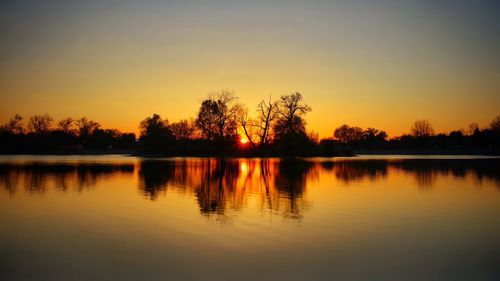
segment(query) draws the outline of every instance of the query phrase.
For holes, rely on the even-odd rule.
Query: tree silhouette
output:
[[[238,136],[237,131],[237,117],[241,110],[241,106],[236,103],[236,97],[232,91],[223,90],[214,93],[208,98],[203,101],[200,107],[196,121],[196,125],[200,130],[203,137],[210,140],[225,141],[234,139]]]
[[[75,121],[75,123],[78,128],[78,132],[80,137],[83,138],[87,138],[91,136],[94,132],[96,130],[100,128],[100,124],[94,121],[90,120],[85,117],[83,117]]]
[[[52,119],[48,114],[32,116],[29,120],[28,125],[28,133],[25,134],[21,123],[22,117],[18,114],[8,122],[0,127],[0,153],[85,153],[85,150],[90,149],[93,154],[96,149],[104,153],[112,149],[129,150],[135,148],[135,134],[131,133],[123,133],[114,129],[101,129],[99,124],[84,117],[75,122],[72,118],[66,118],[57,123],[57,128],[51,129]],[[78,128],[78,135],[72,127],[75,123]]]
[[[253,120],[248,118],[248,110],[244,107],[242,106],[240,111],[238,115],[239,124],[240,124],[247,139],[253,148],[256,148],[257,146],[254,140],[254,135],[255,135],[254,131],[254,127],[256,122]]]
[[[180,122],[175,122],[170,125],[169,127],[175,139],[180,140],[188,140],[193,138],[195,134],[196,130],[196,126],[193,121],[183,120],[178,121]]]
[[[477,129],[478,131],[479,129],[479,125],[477,123],[473,122],[471,123],[470,123],[468,127],[468,131],[467,132],[471,135],[475,133]]]
[[[345,124],[335,129],[334,134],[334,138],[338,140],[342,145],[348,145],[353,147],[372,148],[378,147],[382,147],[386,141],[387,133],[381,130],[373,128],[368,128],[364,130],[362,128],[354,126],[350,126]]]
[[[263,100],[258,104],[257,109],[257,121],[255,125],[257,129],[256,133],[259,138],[260,144],[261,145],[269,144],[271,140],[272,132],[271,130],[273,126],[277,116],[277,104],[271,101],[271,97],[269,97],[268,103]]]
[[[387,138],[387,133],[384,131],[373,128],[367,128],[363,133],[363,142],[369,147],[373,147],[383,145]]]
[[[347,144],[351,144],[356,142],[360,142],[363,138],[363,130],[359,127],[352,127],[348,125],[345,124],[335,129],[334,133],[334,137],[343,143]]]
[[[49,130],[53,121],[53,119],[50,115],[46,114],[42,115],[35,115],[30,118],[28,122],[28,130],[33,133],[41,135],[42,134],[46,134]]]
[[[272,141],[272,137],[273,133],[272,131],[277,115],[277,103],[272,101],[270,96],[267,102],[263,100],[257,105],[256,115],[257,113],[256,119],[249,119],[247,116],[247,111],[248,110],[244,109],[239,119],[244,132],[247,138],[253,147],[261,147],[268,144]]]
[[[426,120],[417,120],[414,124],[411,129],[411,134],[415,137],[425,137],[432,136],[436,133],[435,132],[430,122]]]
[[[74,123],[74,120],[70,117],[63,119],[58,122],[58,128],[63,132],[68,134],[72,132],[72,127]]]
[[[173,134],[169,127],[168,120],[166,119],[163,120],[160,115],[156,114],[152,114],[154,116],[145,118],[140,124],[139,128],[140,130],[140,136],[139,140],[142,151],[153,152],[151,151],[160,152],[166,152],[169,150],[169,146],[174,138]]]
[[[0,131],[4,131],[10,134],[21,134],[25,131],[24,130],[22,123],[23,118],[21,115],[17,114],[15,116],[10,119],[7,123],[0,127]]]
[[[157,154],[191,156],[318,156],[355,155],[357,149],[386,150],[404,154],[406,149],[415,150],[415,153],[443,153],[500,154],[500,116],[495,117],[487,128],[481,129],[476,123],[472,123],[467,132],[461,129],[452,131],[447,134],[441,133],[436,135],[429,120],[417,120],[411,129],[411,134],[387,139],[387,133],[373,128],[364,129],[355,126],[343,125],[334,130],[333,138],[319,139],[318,134],[306,131],[305,115],[312,110],[305,102],[299,92],[281,96],[277,101],[263,99],[257,106],[255,114],[249,114],[245,107],[239,103],[233,91],[223,90],[213,93],[201,103],[196,119],[182,120],[171,124],[156,114],[146,118],[140,124],[140,136],[138,144],[134,133],[123,133],[114,129],[101,129],[100,124],[84,117],[77,120],[66,118],[59,121],[56,128],[51,128],[53,119],[47,114],[32,116],[28,121],[27,134],[22,126],[23,118],[18,114],[0,127],[0,153],[121,153],[136,150],[150,154]],[[239,142],[240,138],[239,134],[244,134],[250,143],[251,147]]]
[[[499,134],[500,134],[500,115],[498,115],[492,120],[490,124],[490,128],[494,133]]]
[[[279,100],[276,105],[277,113],[277,121],[274,128],[276,136],[279,139],[290,135],[294,135],[305,134],[305,121],[303,116],[307,113],[311,111],[311,107],[303,103],[303,99],[300,93],[297,92],[293,94],[281,96]]]

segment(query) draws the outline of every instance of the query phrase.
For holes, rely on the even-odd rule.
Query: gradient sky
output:
[[[156,112],[172,121],[194,117],[201,101],[209,92],[220,89],[233,89],[252,112],[261,99],[295,91],[301,92],[313,110],[307,117],[308,128],[320,133],[321,138],[331,136],[334,128],[344,123],[360,126],[384,129],[392,136],[407,132],[416,119],[429,119],[438,133],[465,127],[473,121],[485,127],[500,111],[500,2],[495,0],[455,1],[372,1],[159,1],[107,1],[99,0],[75,1],[3,1],[0,5],[0,123],[5,122],[17,112],[26,117],[35,114],[50,113],[56,120],[69,116],[78,118],[84,115],[99,122],[104,126],[137,132],[138,123],[145,117]]]

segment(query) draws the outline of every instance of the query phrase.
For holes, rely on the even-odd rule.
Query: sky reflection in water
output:
[[[486,280],[500,274],[496,266],[500,260],[500,182],[499,159],[400,159],[396,158],[279,160],[275,159],[144,159],[114,156],[110,157],[72,157],[5,159],[0,160],[0,217],[2,246],[1,271],[9,280],[28,278],[45,279],[75,277],[79,279],[174,279],[193,280],[256,279],[318,280],[336,278],[363,280],[370,278],[397,280],[406,279],[417,280],[423,277]]]

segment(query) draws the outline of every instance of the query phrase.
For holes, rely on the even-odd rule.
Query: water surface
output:
[[[197,158],[146,159],[116,156],[0,156],[0,280],[498,280],[500,259],[500,159],[485,157],[445,157],[375,156],[348,158],[315,158],[295,160],[265,159],[219,159]]]

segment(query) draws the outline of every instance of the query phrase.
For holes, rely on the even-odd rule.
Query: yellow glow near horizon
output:
[[[78,118],[85,116],[100,123],[105,127],[138,133],[139,121],[156,112],[171,122],[195,117],[201,101],[209,92],[221,89],[233,89],[252,115],[260,101],[297,91],[301,93],[313,110],[306,116],[308,130],[318,132],[320,137],[331,137],[335,128],[343,124],[386,130],[390,137],[407,133],[415,120],[426,119],[432,123],[437,133],[464,128],[474,121],[484,128],[499,113],[500,95],[498,18],[494,12],[498,8],[479,3],[458,3],[435,9],[432,2],[405,3],[401,4],[321,1],[280,3],[272,1],[191,3],[176,1],[107,4],[103,1],[91,0],[58,5],[29,1],[24,5],[7,4],[0,10],[0,17],[6,20],[0,26],[3,42],[0,46],[0,124],[19,112],[27,120],[31,115],[48,113],[57,121],[66,117]]]

